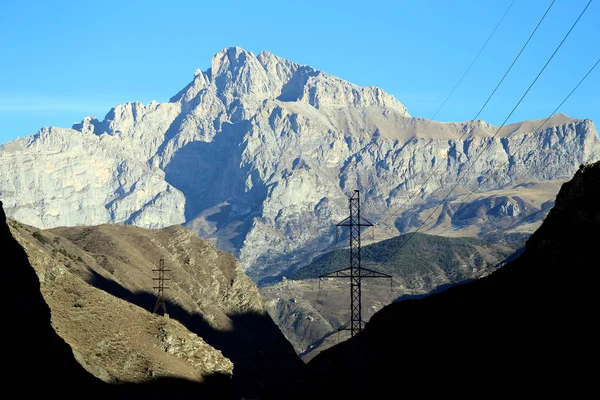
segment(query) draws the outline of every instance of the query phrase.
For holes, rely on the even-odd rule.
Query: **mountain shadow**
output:
[[[107,384],[87,372],[77,361],[70,346],[56,333],[51,323],[51,312],[40,291],[40,283],[24,249],[13,237],[6,222],[6,217],[0,200],[0,243],[3,254],[2,268],[6,284],[2,298],[6,308],[3,320],[4,366],[2,374],[3,389],[12,396],[27,398],[43,396],[67,398],[114,399],[183,399],[210,398],[235,399],[232,382],[228,376],[217,374],[205,377],[203,384],[176,378],[161,378],[142,383]]]
[[[249,126],[248,120],[235,124],[225,122],[221,124],[221,129],[211,142],[199,141],[189,142],[176,152],[165,169],[165,180],[183,193],[186,198],[185,215],[186,223],[197,217],[201,211],[220,203],[223,199],[236,198],[242,198],[244,181],[240,181],[241,149],[234,144],[240,143]],[[216,184],[223,181],[230,182],[225,186]],[[263,187],[259,196],[264,196],[265,189]],[[252,194],[259,188],[255,187]]]
[[[212,327],[202,314],[190,312],[175,302],[165,299],[168,316],[180,322],[190,331],[196,334],[213,347],[221,351],[223,355],[232,361],[234,365],[232,384],[235,398],[278,398],[276,382],[280,382],[284,377],[295,374],[303,364],[296,355],[294,349],[276,327],[268,314],[263,315],[255,313],[229,316],[234,322],[230,331],[218,330]],[[90,284],[108,293],[152,312],[158,296],[149,292],[132,292],[118,283],[91,271],[92,277]],[[218,384],[223,380],[214,379]]]
[[[364,331],[355,338],[323,352],[313,359],[302,374],[295,377],[286,389],[286,398],[377,398],[456,395],[483,398],[499,396],[537,397],[552,396],[576,398],[596,392],[596,376],[593,368],[599,330],[596,324],[598,283],[597,248],[600,238],[600,162],[581,166],[573,179],[562,186],[553,208],[542,225],[528,240],[524,252],[517,258],[488,276],[421,299],[406,300],[389,305],[373,316]]]

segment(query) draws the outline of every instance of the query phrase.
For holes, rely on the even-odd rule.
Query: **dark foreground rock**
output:
[[[419,300],[407,300],[389,305],[374,315],[364,331],[357,338],[323,352],[309,363],[306,372],[289,385],[287,398],[384,398],[457,395],[483,398],[499,395],[522,396],[558,396],[576,398],[595,391],[596,381],[593,369],[599,331],[596,322],[597,309],[598,261],[597,249],[600,242],[600,162],[580,167],[572,180],[561,187],[555,205],[542,225],[527,242],[526,249],[519,258],[486,277]],[[349,351],[354,348],[362,348],[362,370],[350,367],[356,364]]]

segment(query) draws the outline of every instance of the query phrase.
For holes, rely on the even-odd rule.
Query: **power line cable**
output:
[[[536,32],[555,2],[555,0],[553,0],[548,7],[542,16],[524,44],[494,89],[478,112],[468,125],[460,137],[454,141],[454,144],[452,148],[448,150],[447,154],[448,154],[455,150],[458,142],[464,138],[470,130],[469,129],[473,122],[473,121],[477,119],[481,113],[483,111],[516,63]],[[448,158],[448,155],[444,159],[440,160],[421,186],[421,188],[408,197],[408,199],[389,216],[379,223],[385,225],[387,221],[397,215],[400,210],[401,210],[412,201],[414,197],[424,189],[429,181],[437,171],[444,160]],[[431,121],[430,120],[424,129],[426,129]],[[513,5],[511,4],[509,8]]]
[[[542,17],[521,49],[495,88],[484,104],[479,111],[473,120],[476,120],[487,105],[500,86],[523,52],[528,44],[530,42],[537,30],[555,2],[555,0],[553,0]]]
[[[444,102],[438,109],[432,118],[429,120],[424,129],[428,126],[450,97],[462,81],[481,54],[496,31],[505,18],[515,1],[513,0],[510,4],[493,30],[488,37],[486,41],[475,57]],[[492,93],[488,98],[486,102],[481,108],[474,119],[476,119],[493,96],[519,58],[555,2],[554,0],[550,4],[525,43],[501,79]],[[418,192],[415,192],[388,217],[383,220],[383,222],[377,225],[384,224],[392,218],[402,209],[412,201],[416,194],[423,190],[425,186],[437,170],[441,164],[441,161],[429,175]],[[320,252],[324,255],[330,249],[335,250],[337,243],[334,242]],[[461,136],[455,141],[454,148],[456,148],[457,143],[468,133],[469,129],[467,127]],[[342,252],[338,252],[332,263],[336,262]],[[369,227],[362,233],[365,234],[371,229],[375,227]],[[450,148],[448,155],[452,150]],[[472,124],[471,121],[468,126]]]
[[[531,132],[538,132],[543,128],[553,115],[557,112],[594,70],[600,63],[600,57],[568,94],[547,118],[534,130]],[[457,214],[465,206],[468,199],[498,172],[502,170],[504,166],[508,163],[510,158],[491,173],[489,177],[482,181],[476,189],[468,194],[466,198],[461,201],[462,207],[457,210]],[[512,224],[513,226],[517,226],[531,217],[532,214],[527,214]],[[504,255],[491,263],[492,266],[498,266],[503,261],[507,259]],[[530,137],[524,140],[517,148],[515,152],[516,153],[523,148],[530,139]],[[399,249],[382,263],[383,264],[391,260],[391,258],[401,249]],[[442,236],[451,228],[451,226],[436,235]],[[402,247],[413,237],[412,236],[400,247]]]
[[[540,132],[553,115],[555,115],[557,112],[593,71],[600,63],[600,57],[581,79],[577,84],[546,119],[534,130],[531,132]],[[461,206],[456,213],[460,212],[464,208],[467,201],[469,199],[482,187],[488,182],[510,162],[510,157],[509,157],[485,179],[480,182],[475,190],[470,192],[461,202]],[[527,144],[531,137],[526,137],[516,149],[514,153],[516,154]],[[530,214],[525,216],[516,223],[518,223],[525,220],[530,217]],[[447,232],[450,228],[447,228],[438,235],[442,235]]]
[[[564,37],[535,78],[501,125],[497,130],[495,134],[490,138],[486,147],[476,155],[475,159],[471,163],[463,175],[458,178],[456,183],[452,186],[450,190],[429,215],[425,221],[416,229],[408,239],[385,260],[382,264],[384,264],[405,246],[413,238],[435,213],[440,206],[447,200],[450,195],[468,173],[482,154],[490,147],[493,142],[493,139],[497,136],[501,129],[506,123],[537,81],[550,62],[556,54],[586,11],[593,0],[590,0],[585,7]],[[591,69],[584,78],[588,76],[591,71]],[[575,91],[573,90],[567,98]],[[562,105],[566,99],[560,104]],[[592,69],[597,65],[597,62]],[[584,80],[582,80],[576,87]]]
[[[564,42],[587,9],[592,0],[590,0],[580,15],[571,28],[567,33],[561,42],[527,90],[491,139],[490,142],[499,132],[530,90]],[[600,62],[600,58],[596,62],[585,75],[552,113],[535,131],[539,131],[558,110],[571,96],[582,83],[592,72]],[[391,255],[381,264],[383,264],[387,262],[407,244],[418,231],[427,221],[439,207],[438,205],[423,224]],[[479,183],[477,190],[486,182],[509,161],[509,159],[502,165],[485,180]],[[472,166],[483,153],[489,148],[489,144],[476,158],[471,165]],[[442,204],[458,184],[458,182],[443,200],[440,204]],[[493,264],[496,265],[502,261],[505,257],[500,258]],[[467,199],[475,193],[474,191],[468,195]],[[523,142],[517,151],[523,146],[525,142]],[[466,172],[463,176],[466,176]]]
[[[450,98],[466,76],[481,54],[493,36],[513,5],[516,0],[513,0],[508,7],[495,27],[475,57],[467,68],[462,75],[451,91],[430,119],[428,123],[423,130],[425,130],[429,124],[437,115],[445,105]]]

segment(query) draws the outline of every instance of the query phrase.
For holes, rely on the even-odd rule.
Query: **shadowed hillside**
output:
[[[522,244],[517,236],[514,241],[494,243],[475,238],[451,238],[418,233],[404,235],[362,247],[362,265],[394,276],[397,281],[409,288],[414,289],[422,288],[426,291],[430,291],[440,284],[454,283],[469,279],[477,278],[492,271],[498,259],[502,259],[514,253]],[[287,278],[292,279],[302,279],[317,278],[322,275],[348,267],[349,249],[338,249],[320,257],[307,266],[293,271]]]
[[[118,384],[108,384],[95,377],[79,364],[81,356],[74,355],[74,351],[56,332],[52,323],[58,316],[52,315],[40,289],[40,283],[24,249],[12,236],[0,201],[0,242],[4,257],[2,265],[6,281],[11,283],[3,290],[6,308],[3,320],[3,337],[8,345],[4,353],[3,359],[4,367],[2,377],[5,391],[20,398],[36,398],[42,395],[52,398],[125,399],[185,399],[208,398],[234,399],[234,392],[230,376],[223,374],[206,374],[202,382],[172,377],[155,378],[144,382],[122,382]],[[105,295],[104,299],[96,297],[86,298],[90,301],[110,301],[110,295]],[[165,321],[166,326],[173,325],[174,321]],[[82,288],[71,285],[71,290]],[[81,323],[81,329],[86,329],[85,323]],[[112,298],[113,304],[120,300]],[[89,286],[90,291],[97,290]],[[57,286],[57,291],[64,289]],[[136,326],[132,320],[131,325]]]
[[[52,327],[50,310],[40,292],[40,284],[23,248],[14,240],[6,223],[6,217],[0,201],[0,240],[3,257],[2,265],[4,286],[3,295],[5,309],[3,319],[3,341],[7,344],[3,358],[4,367],[2,381],[8,383],[10,387],[18,390],[19,395],[29,397],[43,387],[46,393],[61,394],[66,397],[74,397],[78,387],[85,386],[93,391],[101,388],[101,382],[88,373],[77,363],[70,348],[56,333]],[[30,385],[32,381],[36,382],[35,386]]]
[[[240,270],[234,257],[218,251],[182,228],[153,231],[132,227],[106,227],[43,231],[12,221],[10,229],[2,212],[2,247],[11,264],[6,266],[10,280],[19,283],[9,293],[9,320],[16,333],[7,361],[17,366],[10,377],[27,394],[29,378],[44,383],[48,379],[47,392],[69,398],[85,392],[87,398],[239,398],[243,396],[266,398],[273,396],[271,383],[302,363],[265,312],[255,286]],[[170,319],[151,314],[157,297],[152,291],[152,263],[140,256],[153,260],[159,255],[168,258],[172,289],[167,304]],[[120,238],[119,229],[129,230]],[[173,259],[181,255],[181,264]],[[185,242],[189,235],[192,243]]]
[[[525,251],[520,257],[486,277],[419,300],[407,300],[389,305],[373,316],[366,329],[356,340],[346,342],[322,353],[309,362],[307,372],[293,384],[289,398],[389,398],[392,393],[396,396],[439,396],[457,395],[483,398],[495,395],[580,397],[595,390],[595,378],[590,367],[595,361],[594,350],[597,346],[596,301],[598,274],[596,266],[598,243],[600,239],[600,162],[581,167],[572,180],[562,186],[553,208],[542,225],[527,242]],[[363,381],[348,369],[352,362],[348,350],[354,345],[363,348]]]
[[[514,235],[494,242],[490,242],[475,238],[452,238],[418,233],[400,236],[361,247],[362,267],[393,275],[393,283],[388,279],[368,279],[363,282],[362,301],[362,317],[367,323],[373,314],[398,297],[404,298],[417,296],[421,297],[434,291],[444,290],[453,285],[480,278],[493,272],[510,258],[516,257],[515,251],[525,244],[520,235]],[[349,337],[349,332],[325,336],[349,320],[347,280],[333,279],[316,280],[322,275],[348,267],[349,249],[337,249],[318,258],[307,266],[282,273],[288,278],[275,283],[259,287],[271,316],[306,363],[320,352]]]

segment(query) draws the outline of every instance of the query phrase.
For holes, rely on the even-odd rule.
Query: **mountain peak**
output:
[[[352,108],[376,107],[394,111],[400,117],[410,117],[405,107],[399,101],[379,87],[373,86],[362,87],[318,70],[307,65],[301,65],[280,57],[264,50],[260,51],[258,55],[237,46],[221,49],[211,60],[211,67],[205,71],[196,70],[193,81],[169,101],[188,103],[206,90],[212,94],[207,97],[202,94],[204,105],[210,108],[221,107],[214,102],[217,98],[227,110],[231,111],[230,121],[250,118],[265,100],[275,100],[290,103],[296,102],[307,104],[317,109],[331,109],[336,110]]]
[[[216,53],[214,57],[218,57],[222,55],[226,54],[230,56],[236,56],[242,53],[252,53],[240,47],[236,46],[232,46],[224,48],[223,49]]]
[[[215,55],[212,59],[211,66],[212,76],[213,78],[222,74],[228,70],[234,69],[246,64],[252,59],[256,60],[256,56],[252,53],[245,50],[239,47],[230,47],[222,50],[215,54]]]

